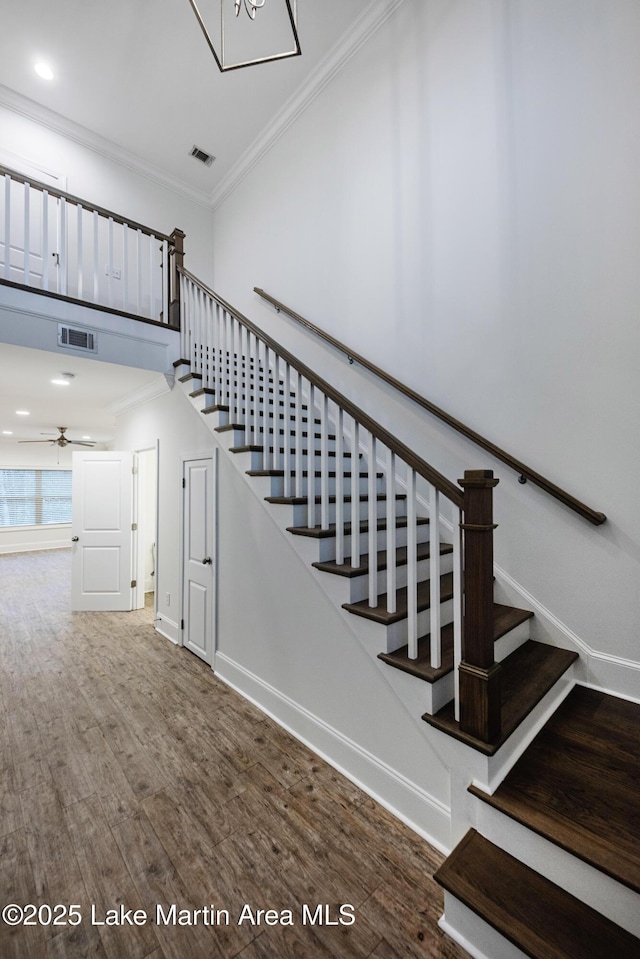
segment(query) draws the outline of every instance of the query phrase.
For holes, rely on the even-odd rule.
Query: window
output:
[[[0,527],[33,526],[71,523],[71,470],[0,469]]]

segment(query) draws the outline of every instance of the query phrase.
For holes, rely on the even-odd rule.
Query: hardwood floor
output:
[[[55,917],[63,919],[63,907],[77,906],[66,918],[79,924],[53,925],[44,908],[39,925],[11,927],[0,920],[1,959],[200,959],[328,959],[462,959],[466,954],[437,929],[443,895],[431,877],[443,857],[255,708],[219,682],[206,664],[155,634],[148,613],[69,613],[70,556],[66,551],[0,556],[0,905],[61,905]],[[305,905],[313,916],[318,906],[332,924],[303,923]]]

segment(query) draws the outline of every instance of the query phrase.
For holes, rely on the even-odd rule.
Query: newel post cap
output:
[[[499,479],[495,478],[492,470],[466,470],[463,478],[458,480],[459,485],[464,488],[493,488],[499,483]]]

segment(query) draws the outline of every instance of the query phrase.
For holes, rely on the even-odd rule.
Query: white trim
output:
[[[494,572],[497,580],[502,582],[520,596],[525,606],[531,608],[539,619],[545,621],[552,630],[559,635],[560,643],[569,645],[577,649],[582,659],[587,661],[590,674],[592,662],[603,664],[620,678],[621,689],[613,688],[610,694],[636,702],[640,701],[639,697],[624,693],[625,679],[632,683],[632,688],[637,689],[637,676],[633,675],[640,670],[640,662],[627,659],[594,649],[540,602],[533,597],[523,586],[498,565],[494,563]],[[593,683],[588,679],[579,681],[584,685],[591,685],[595,688],[603,689],[604,682]]]
[[[268,715],[287,731],[326,761],[429,843],[445,854],[449,852],[451,825],[450,808],[380,759],[289,697],[218,650],[216,654],[216,676]]]
[[[178,624],[161,613],[158,613],[154,624],[157,632],[177,646],[182,645],[181,640],[181,631]]]
[[[358,51],[395,12],[405,0],[372,0],[357,20],[347,30],[325,58],[284,106],[270,121],[241,157],[235,161],[231,170],[211,193],[209,199],[214,210],[229,196],[252,169]]]
[[[125,149],[113,142],[0,84],[0,105],[15,113],[59,134],[140,175],[206,208],[210,208],[210,200],[206,193],[189,186],[180,180],[150,165],[148,161]]]
[[[158,398],[171,391],[171,387],[168,383],[165,374],[159,374],[156,380],[144,385],[131,393],[127,396],[110,405],[107,410],[111,416],[119,416],[129,412],[140,406]]]
[[[11,543],[4,545],[0,545],[0,555],[30,552],[36,552],[71,548],[69,544],[66,540],[60,541],[47,541],[28,543]]]

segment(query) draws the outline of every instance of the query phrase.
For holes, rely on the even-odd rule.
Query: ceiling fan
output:
[[[76,441],[68,439],[65,435],[67,427],[57,427],[60,435],[40,433],[41,435],[54,437],[53,439],[24,441],[17,441],[20,443],[48,443],[63,448],[71,444],[89,447],[93,447],[96,442]]]

